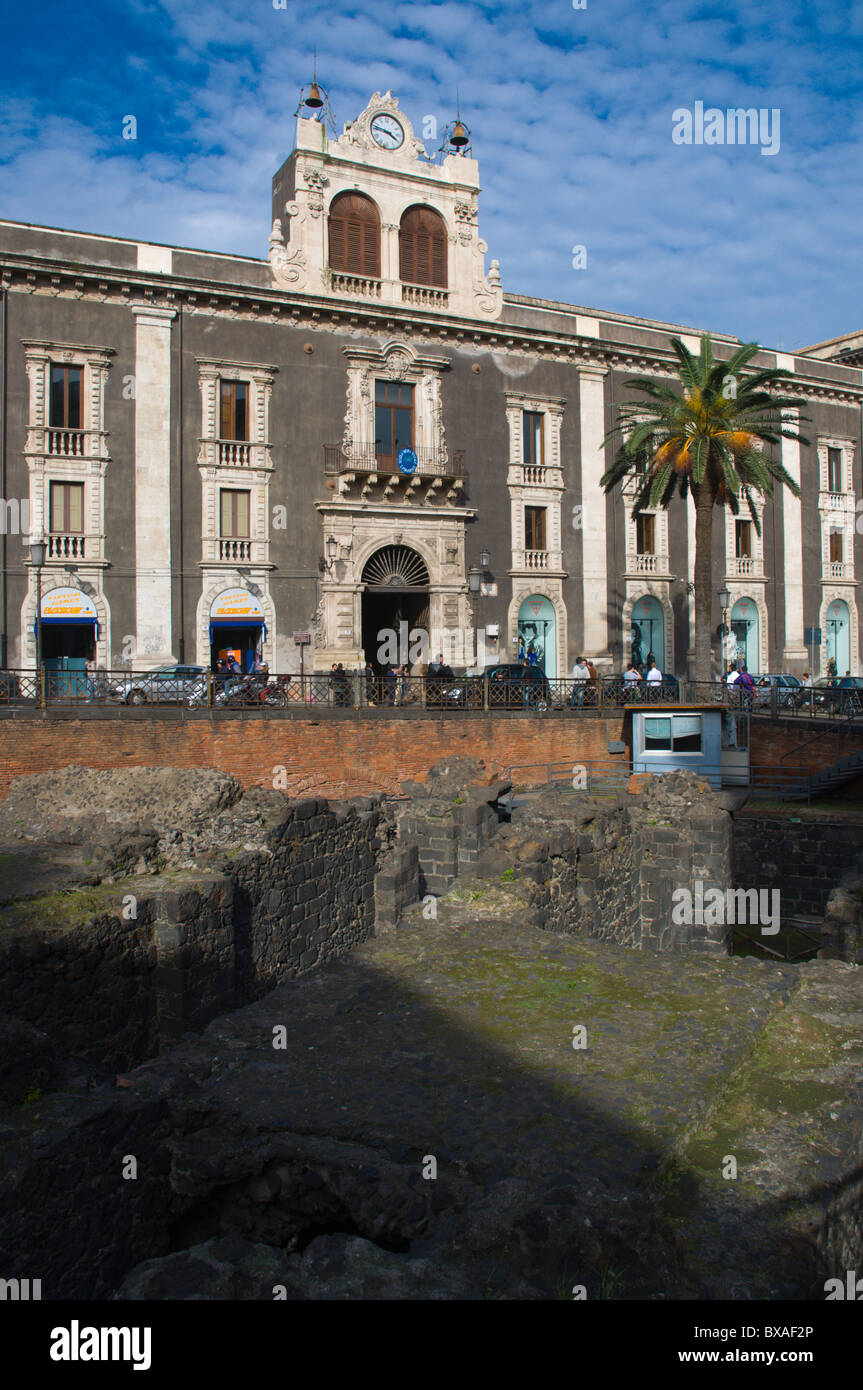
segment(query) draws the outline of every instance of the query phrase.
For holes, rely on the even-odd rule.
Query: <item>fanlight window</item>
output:
[[[363,570],[362,582],[371,588],[424,589],[429,587],[429,577],[427,569],[421,558],[416,552],[405,546],[390,546],[380,550],[370,557]]]
[[[410,284],[447,288],[447,235],[444,221],[436,211],[428,207],[416,206],[407,210],[402,217],[399,236],[400,270],[400,281]]]
[[[329,265],[331,270],[368,278],[380,279],[380,218],[374,202],[360,193],[344,193],[334,198],[329,211]]]

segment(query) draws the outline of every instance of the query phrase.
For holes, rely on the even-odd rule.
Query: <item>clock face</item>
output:
[[[402,126],[393,116],[386,114],[379,114],[374,116],[370,124],[371,133],[375,141],[384,149],[395,150],[403,144],[404,138],[404,132]]]

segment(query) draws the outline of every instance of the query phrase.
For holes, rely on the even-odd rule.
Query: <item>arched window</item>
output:
[[[410,284],[447,288],[447,237],[445,223],[439,214],[429,207],[416,206],[407,210],[402,217],[399,238],[400,262],[400,281]]]
[[[375,279],[380,278],[380,220],[376,207],[370,199],[359,193],[344,193],[333,199],[329,214],[329,265],[331,270]]]

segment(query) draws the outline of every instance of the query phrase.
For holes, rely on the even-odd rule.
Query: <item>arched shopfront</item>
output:
[[[98,615],[93,599],[76,587],[55,588],[42,595],[40,613],[42,663],[48,672],[70,674],[53,676],[52,689],[55,694],[73,693],[84,676],[88,662],[95,661],[98,632]]]
[[[659,671],[665,671],[665,616],[661,605],[657,599],[651,595],[644,595],[633,604],[631,615],[630,644],[629,658],[638,669],[647,668],[648,656],[652,653]]]
[[[760,673],[760,623],[758,609],[754,601],[749,598],[740,598],[735,603],[730,614],[730,625],[734,643],[731,653],[732,661],[745,662],[747,670],[753,675]]]
[[[531,653],[535,654],[537,667],[552,679],[557,676],[557,621],[555,609],[549,598],[541,595],[531,595],[520,604],[518,615],[518,659],[531,658]]]
[[[851,650],[850,636],[851,632],[850,612],[847,603],[843,600],[836,599],[831,602],[826,611],[824,636],[825,650],[825,662],[834,659],[836,672],[840,677],[852,669],[850,656]]]
[[[266,635],[265,616],[260,599],[246,589],[238,588],[221,591],[212,602],[210,608],[210,651],[211,669],[216,670],[220,657],[235,657],[244,672],[251,670],[257,656],[261,656]]]

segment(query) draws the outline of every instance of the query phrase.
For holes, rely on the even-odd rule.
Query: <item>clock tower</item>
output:
[[[439,163],[430,158],[392,93],[374,93],[366,109],[335,138],[329,138],[326,121],[298,116],[295,151],[273,178],[273,219],[269,258],[275,285],[300,293],[361,302],[414,306],[470,319],[497,320],[502,310],[502,292],[498,262],[485,271],[486,243],[480,239],[478,225],[479,176],[476,161],[462,153],[447,153]]]

